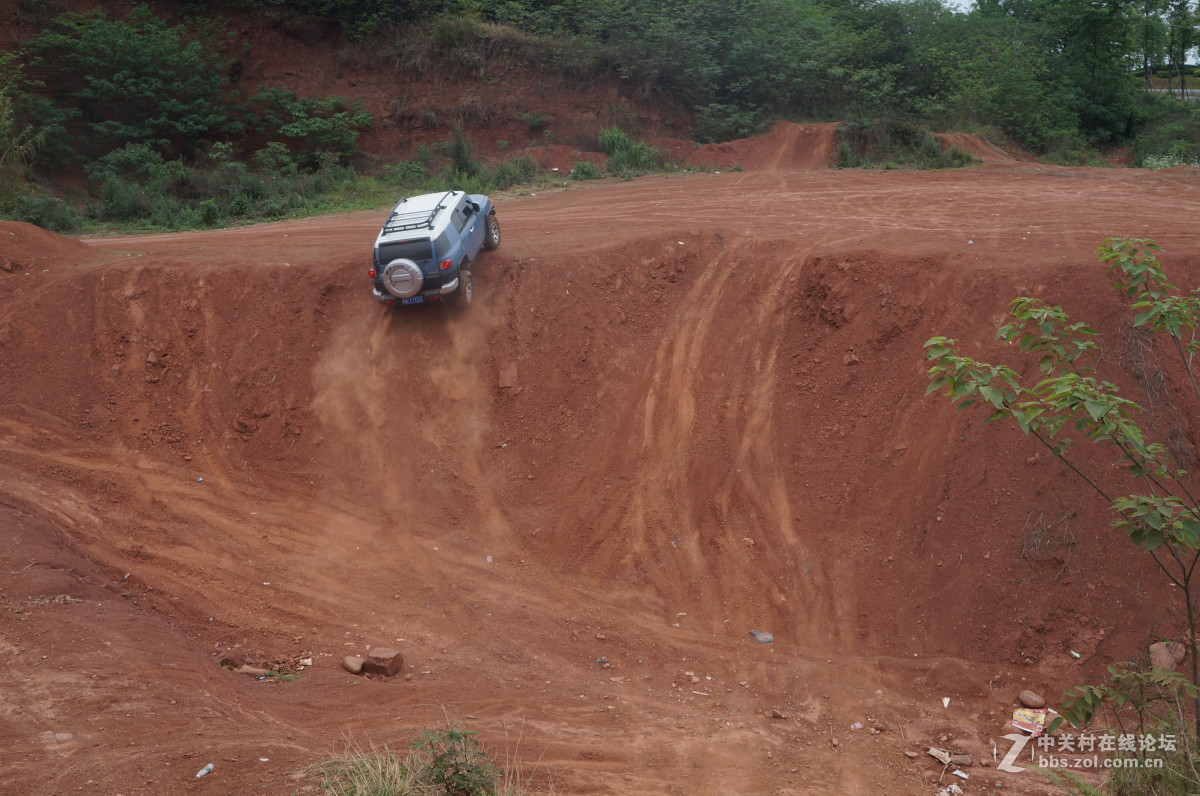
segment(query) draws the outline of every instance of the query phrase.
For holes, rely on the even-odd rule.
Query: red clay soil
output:
[[[0,592],[7,618],[0,633],[0,792],[312,794],[318,785],[304,767],[352,742],[403,748],[423,729],[458,721],[518,768],[528,792],[570,794],[932,794],[943,767],[919,751],[931,743],[991,762],[1019,691],[1030,687],[1054,699],[1065,685],[1101,680],[1104,664],[1143,654],[1149,640],[1180,631],[1151,567],[1109,523],[1105,510],[1058,463],[1016,432],[925,394],[924,340],[948,333],[979,358],[1013,357],[992,339],[1012,297],[1028,293],[1062,305],[1104,332],[1107,375],[1138,395],[1120,302],[1091,253],[1107,235],[1155,236],[1179,284],[1197,283],[1197,174],[1007,164],[936,173],[794,170],[827,154],[799,151],[802,141],[825,141],[821,128],[782,126],[758,143],[738,143],[743,173],[675,175],[498,198],[504,245],[478,262],[476,304],[387,309],[373,302],[365,269],[383,210],[212,232],[69,241],[18,223],[1,225],[0,370]],[[378,645],[402,650],[406,674],[389,680],[349,676],[340,660]],[[1046,793],[1040,776],[969,767],[968,793]],[[1195,424],[1159,403],[1150,425],[1195,447]],[[259,680],[221,668],[224,656],[299,676]]]

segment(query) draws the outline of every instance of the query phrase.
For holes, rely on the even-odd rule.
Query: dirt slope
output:
[[[780,120],[766,135],[717,144],[709,144],[698,147],[685,158],[687,166],[726,169],[738,167],[746,171],[779,170],[789,171],[828,168],[834,163],[836,152],[836,123],[799,124]]]
[[[928,793],[941,768],[900,753],[938,740],[987,758],[1018,690],[1081,683],[1172,627],[1151,573],[1062,469],[1017,434],[925,397],[921,344],[935,333],[955,335],[985,358],[1010,297],[1025,291],[1062,304],[1120,340],[1120,308],[1090,252],[1108,234],[1154,235],[1181,284],[1200,279],[1193,218],[1200,205],[1195,175],[1004,165],[941,173],[808,171],[801,147],[825,134],[782,125],[754,155],[762,170],[648,179],[499,199],[504,245],[479,263],[477,305],[388,311],[371,302],[365,268],[381,213],[362,213],[225,231],[70,242],[15,224],[0,229],[0,297],[0,591],[9,619],[1,628],[0,791],[153,793],[291,793],[311,785],[292,774],[350,738],[398,747],[451,713],[521,765],[534,793]],[[339,658],[372,645],[402,648],[409,676],[389,682],[348,677]],[[216,658],[231,647],[272,667],[315,659],[295,682],[258,681],[219,669]],[[1038,777],[974,768],[972,792],[1040,793]],[[1162,412],[1153,422],[1194,441],[1192,424]],[[1115,343],[1108,377],[1130,384]],[[748,631],[772,631],[774,643],[756,644]],[[1179,213],[1153,213],[1168,197]]]

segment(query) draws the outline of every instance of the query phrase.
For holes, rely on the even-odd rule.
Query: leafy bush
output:
[[[124,20],[108,20],[100,10],[59,14],[32,39],[27,48],[30,78],[27,86],[36,99],[26,103],[35,125],[47,127],[61,156],[83,155],[92,157],[130,142],[144,143],[168,154],[193,152],[202,138],[226,130],[230,120],[230,63],[217,42],[194,38],[184,26],[169,26],[143,5],[134,8]]]
[[[845,123],[837,128],[837,154],[835,168],[856,168],[869,167],[933,169],[962,167],[974,163],[975,159],[954,147],[944,150],[931,134],[912,125],[892,119],[864,119]]]
[[[601,151],[609,156],[606,166],[609,173],[624,176],[632,176],[636,174],[642,174],[662,169],[664,160],[662,152],[647,144],[633,141],[625,132],[616,127],[601,129],[598,140]]]
[[[256,124],[261,133],[272,138],[281,138],[295,155],[300,167],[314,171],[331,158],[343,163],[357,151],[357,141],[360,131],[369,126],[372,118],[359,101],[349,101],[342,97],[332,96],[319,99],[297,97],[294,92],[285,89],[261,87],[252,100],[259,109]]]
[[[703,143],[713,143],[745,138],[761,132],[763,127],[760,112],[756,109],[747,109],[728,104],[712,103],[698,109],[696,113],[694,135],[697,140]]]
[[[430,781],[443,787],[448,796],[493,796],[496,792],[496,782],[501,773],[492,762],[478,742],[476,732],[453,729],[435,731],[423,730],[420,737],[411,745],[414,749],[430,753],[431,757],[424,770]]]
[[[1176,101],[1163,104],[1164,110],[1160,116],[1150,121],[1135,140],[1133,148],[1134,163],[1146,168],[1163,168],[1177,165],[1196,164],[1200,159],[1200,110],[1191,105]]]
[[[497,189],[504,190],[517,185],[531,182],[537,177],[539,170],[537,163],[526,154],[513,159],[502,162],[496,165],[491,174],[491,182]]]
[[[82,226],[82,219],[72,207],[62,199],[41,195],[19,195],[10,206],[0,211],[0,215],[8,219],[27,222],[57,233],[66,234],[77,232]]]
[[[575,163],[569,175],[570,178],[576,180],[583,180],[600,179],[605,175],[600,168],[590,161],[580,161]]]

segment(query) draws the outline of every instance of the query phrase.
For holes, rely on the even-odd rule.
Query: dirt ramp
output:
[[[22,222],[0,221],[0,277],[9,274],[39,273],[48,266],[66,267],[94,262],[102,256],[100,252],[82,242],[50,232],[34,225]]]
[[[699,147],[686,158],[685,165],[726,170],[737,166],[746,171],[803,171],[829,168],[834,162],[836,151],[835,123],[807,124],[779,121],[766,135]]]
[[[945,148],[955,147],[971,155],[986,164],[1016,163],[1022,160],[995,145],[978,135],[967,133],[943,133],[934,135]]]

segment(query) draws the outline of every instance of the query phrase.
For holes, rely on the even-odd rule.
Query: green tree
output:
[[[109,20],[99,10],[61,14],[35,36],[26,49],[33,86],[35,114],[52,127],[55,139],[75,141],[75,149],[86,159],[92,159],[128,142],[148,143],[165,154],[193,153],[202,139],[225,130],[230,120],[230,63],[217,44],[192,38],[183,26],[169,26],[144,6],[137,6],[125,20]]]
[[[270,138],[281,139],[297,156],[298,163],[306,168],[313,169],[320,167],[327,158],[344,161],[356,152],[358,134],[370,124],[371,116],[359,101],[349,101],[342,97],[334,96],[318,99],[298,97],[294,92],[284,89],[260,87],[253,101],[260,110],[257,124],[261,132]]]
[[[929,393],[941,390],[962,409],[976,404],[990,411],[987,421],[1008,420],[1044,445],[1118,514],[1112,526],[1125,532],[1132,543],[1150,555],[1164,576],[1181,594],[1191,650],[1191,684],[1198,683],[1196,635],[1198,587],[1197,566],[1200,562],[1200,486],[1174,459],[1165,444],[1149,441],[1136,419],[1142,408],[1120,395],[1116,385],[1096,378],[1096,333],[1083,322],[1072,322],[1061,308],[1030,298],[1017,298],[1010,307],[1014,321],[998,330],[998,338],[1017,343],[1023,353],[1038,358],[1034,374],[1023,374],[1007,366],[984,363],[956,353],[954,340],[938,336],[926,342],[926,358],[931,363]],[[1200,289],[1185,294],[1168,282],[1154,254],[1159,248],[1150,240],[1108,239],[1096,252],[1115,277],[1114,288],[1121,292],[1135,313],[1133,326],[1164,336],[1179,358],[1195,399],[1200,400],[1200,390],[1192,360],[1200,346],[1196,336],[1200,322]],[[1071,454],[1073,432],[1115,455],[1113,463],[1127,477],[1120,493]],[[1200,696],[1191,689],[1197,734],[1200,739]]]
[[[17,117],[16,108],[17,87],[20,80],[21,70],[14,53],[0,54],[0,178],[11,187],[13,183],[13,172],[16,168],[29,165],[44,142],[44,132],[24,123]]]

